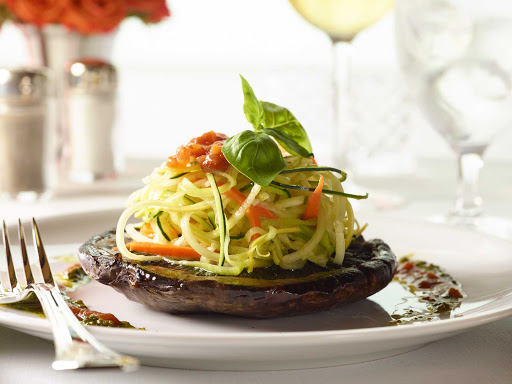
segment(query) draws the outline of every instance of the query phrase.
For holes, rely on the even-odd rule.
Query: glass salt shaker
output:
[[[81,59],[70,63],[68,75],[69,84],[68,110],[70,161],[70,179],[75,182],[88,183],[101,179],[115,177],[116,173],[113,139],[116,110],[117,73],[113,65],[104,61],[93,59]]]
[[[47,191],[50,183],[51,173],[51,144],[52,138],[49,121],[48,74],[43,70],[38,70],[22,68],[0,68],[0,195],[5,198],[12,198],[22,200],[35,200]]]

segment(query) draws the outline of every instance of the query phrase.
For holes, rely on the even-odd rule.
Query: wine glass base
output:
[[[433,222],[440,223],[476,231],[507,240],[512,241],[512,220],[502,218],[494,216],[487,216],[485,215],[473,217],[463,217],[449,214],[451,215],[438,215],[429,217],[428,220]]]

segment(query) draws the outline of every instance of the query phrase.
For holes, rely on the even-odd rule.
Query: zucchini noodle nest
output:
[[[360,235],[366,226],[360,227],[354,216],[351,204],[345,196],[322,194],[317,217],[307,220],[302,219],[311,192],[270,186],[259,186],[230,165],[225,172],[215,171],[208,175],[197,163],[183,168],[169,168],[165,162],[144,179],[145,186],[130,196],[128,206],[118,221],[116,238],[117,246],[124,259],[135,262],[164,260],[170,263],[202,268],[212,273],[224,275],[237,275],[246,268],[249,273],[255,268],[268,267],[275,265],[285,269],[301,269],[308,261],[324,267],[329,263],[342,264],[346,249],[354,238]],[[313,170],[278,174],[273,181],[283,184],[291,184],[309,188],[317,186],[323,174],[325,190],[344,192],[339,178],[329,171],[316,171],[313,160],[297,156],[285,157],[287,165],[286,170],[308,167]],[[125,243],[124,231],[135,241],[192,248],[199,256],[194,261],[185,258],[143,254],[130,252]],[[252,225],[248,217],[248,210],[252,207],[260,207],[271,213],[273,218],[260,216],[261,227]],[[236,201],[227,194],[233,187],[245,195],[245,201]],[[127,224],[132,215],[141,220],[136,224]]]

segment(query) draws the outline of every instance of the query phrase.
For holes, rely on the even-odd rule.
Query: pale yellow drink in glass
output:
[[[393,0],[289,0],[292,5],[302,16],[306,20],[315,26],[326,32],[334,41],[351,41],[357,33],[378,21],[393,5]]]

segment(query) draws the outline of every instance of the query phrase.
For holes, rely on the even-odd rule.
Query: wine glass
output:
[[[343,148],[346,144],[346,139],[354,129],[353,112],[351,102],[352,97],[351,90],[351,72],[352,42],[355,36],[361,31],[378,21],[393,5],[393,0],[288,0],[291,4],[302,17],[311,24],[327,33],[332,42],[332,133],[333,153],[336,163],[345,165],[346,161]]]
[[[512,8],[508,2],[492,0],[397,0],[395,6],[395,28],[398,58],[411,92],[427,119],[447,141],[457,156],[458,166],[458,182],[454,208],[442,221],[468,226],[503,237],[512,237],[511,225],[507,221],[482,215],[482,199],[478,190],[479,172],[483,165],[483,155],[491,140],[504,128],[512,124],[512,12]]]

